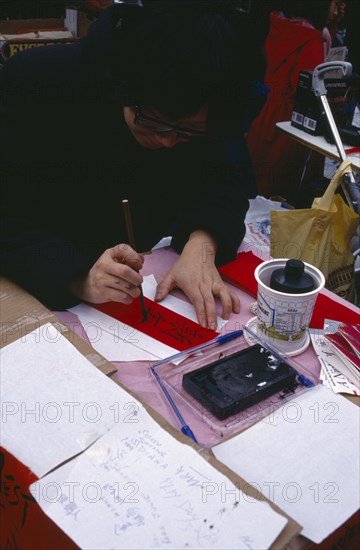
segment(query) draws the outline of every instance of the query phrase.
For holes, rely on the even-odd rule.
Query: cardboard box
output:
[[[301,71],[299,74],[295,99],[291,120],[291,125],[313,135],[317,135],[321,134],[321,115],[317,98],[314,95],[311,90],[312,82],[312,73],[309,71]]]
[[[323,135],[331,142],[331,137],[328,122],[323,112],[319,98],[316,97],[312,91],[312,71],[300,71],[293,111],[291,121],[291,125],[300,129],[312,135]],[[345,129],[350,130],[352,126],[352,122],[356,105],[359,100],[359,78],[357,74],[349,78],[331,78],[325,79],[325,85],[327,92],[327,99],[335,122],[339,130],[340,135]],[[350,143],[349,138],[344,140],[346,143]],[[356,136],[356,132],[354,128],[354,137]]]
[[[5,60],[18,52],[37,47],[50,46],[48,45],[63,43],[72,43],[78,38],[86,35],[90,22],[84,13],[73,9],[67,9],[65,18],[51,18],[37,19],[15,20],[0,20],[0,69]],[[10,38],[1,39],[2,35],[10,35]],[[66,37],[62,37],[63,31],[68,31]],[[40,31],[45,31],[47,35],[45,38]],[[19,38],[15,37],[19,34]]]

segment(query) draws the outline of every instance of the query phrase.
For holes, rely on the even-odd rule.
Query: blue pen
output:
[[[266,349],[275,357],[282,362],[287,360],[282,356],[282,355],[265,342],[254,332],[250,329],[244,325],[244,329],[252,336]],[[303,375],[298,373],[297,378],[297,379],[303,386],[308,387],[313,387],[314,383]]]
[[[158,374],[154,369],[154,367],[151,367],[151,371],[155,378],[159,384],[171,407],[181,424],[181,431],[186,435],[192,439],[195,443],[199,443],[198,442],[192,431],[185,421],[167,389],[161,380]]]
[[[194,347],[184,351],[178,353],[157,362],[153,364],[152,368],[155,368],[161,365],[175,360],[179,360],[187,356],[214,345],[221,345],[225,343],[242,335],[244,330],[237,330],[228,333],[228,334],[221,335],[207,342],[198,345]]]
[[[166,358],[153,364],[150,369],[168,401],[172,409],[182,426],[181,431],[192,439],[197,443],[198,443],[192,431],[185,421],[167,389],[164,385],[155,369],[159,366],[174,360],[178,360],[199,351],[214,345],[219,345],[243,335],[243,330],[236,330],[224,335],[221,335],[212,340]]]

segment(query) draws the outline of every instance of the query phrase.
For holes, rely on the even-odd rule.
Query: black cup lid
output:
[[[289,259],[284,267],[274,270],[271,276],[270,287],[275,290],[286,293],[299,294],[310,292],[315,289],[315,282],[312,276],[305,272],[305,264],[301,260],[293,259]]]

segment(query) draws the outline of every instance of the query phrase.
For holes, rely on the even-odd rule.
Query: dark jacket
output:
[[[69,281],[87,272],[106,248],[127,241],[121,202],[125,198],[130,200],[137,251],[148,251],[162,236],[173,235],[172,245],[179,253],[194,229],[208,230],[219,244],[217,262],[221,264],[233,258],[244,234],[243,221],[248,204],[240,173],[227,165],[221,142],[204,140],[177,145],[174,149],[147,150],[136,142],[124,121],[120,93],[109,75],[108,65],[114,23],[111,8],[91,26],[88,36],[72,44],[37,48],[17,54],[7,61],[0,75],[1,129],[0,137],[2,193],[1,273],[21,285],[51,308],[65,308],[79,301],[66,291]],[[244,174],[248,178],[247,165]]]

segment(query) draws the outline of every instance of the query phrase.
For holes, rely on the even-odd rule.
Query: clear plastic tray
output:
[[[192,424],[196,419],[196,438],[199,444],[204,447],[210,447],[249,427],[258,421],[274,412],[278,408],[305,391],[309,391],[319,383],[319,379],[306,369],[299,358],[290,357],[278,351],[273,345],[270,349],[264,342],[257,342],[271,352],[275,351],[281,358],[298,372],[296,387],[291,392],[287,390],[278,392],[258,403],[223,420],[217,418],[198,401],[189,394],[182,386],[183,375],[207,365],[250,346],[242,336],[222,345],[216,345],[205,350],[200,354],[188,357],[177,365],[170,361],[154,367],[163,385],[169,393],[179,412],[185,416],[188,424]],[[205,436],[205,432],[209,432],[209,427],[212,433],[210,438]],[[163,394],[164,400],[169,404],[165,395]]]

